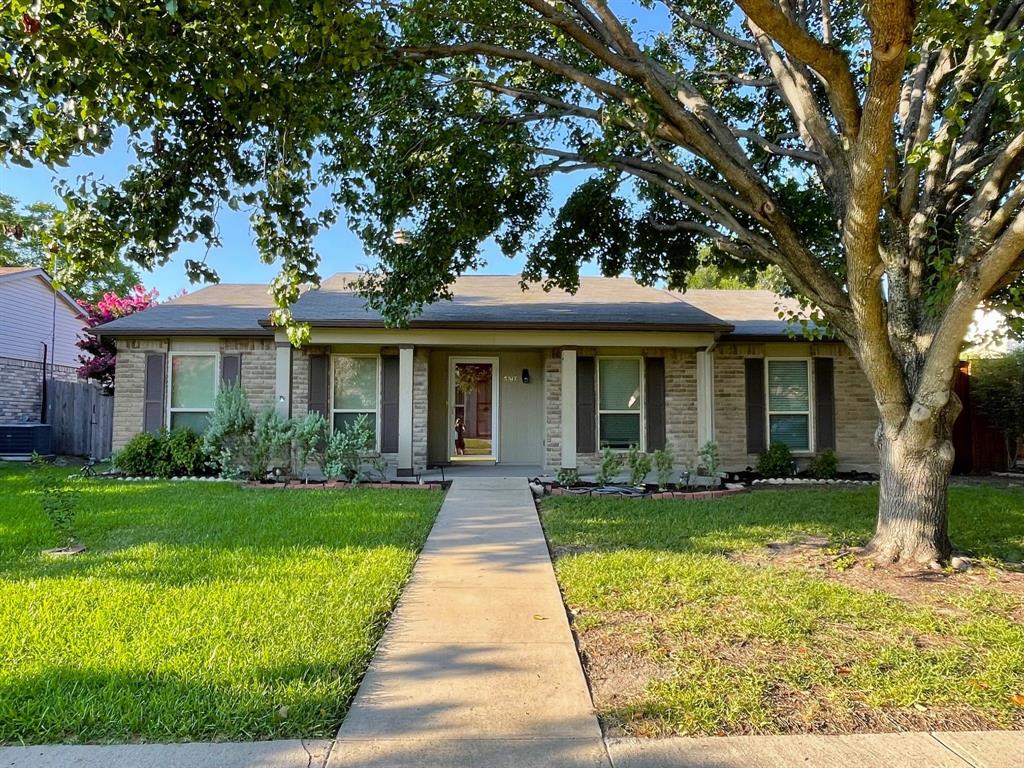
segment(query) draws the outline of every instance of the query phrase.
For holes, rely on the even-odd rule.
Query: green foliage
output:
[[[206,451],[217,460],[225,477],[237,477],[246,476],[249,470],[255,425],[255,415],[244,391],[240,385],[226,384],[219,389],[204,437]]]
[[[835,479],[838,473],[838,460],[835,452],[831,449],[826,449],[815,456],[810,463],[808,470],[813,477],[820,479]]]
[[[979,410],[1004,437],[1009,467],[1014,464],[1018,442],[1024,437],[1024,348],[1020,348],[999,357],[971,360],[971,395]]]
[[[652,468],[651,458],[639,450],[638,446],[631,445],[627,453],[627,461],[630,471],[630,484],[635,487],[640,487],[644,485],[646,477],[650,472]]]
[[[578,471],[576,468],[560,468],[557,474],[556,479],[559,485],[563,487],[571,487],[579,485],[580,479]]]
[[[99,301],[106,292],[126,293],[139,282],[138,272],[115,256],[94,259],[89,271],[83,271],[80,264],[64,258],[50,231],[60,209],[43,201],[21,206],[12,195],[0,193],[0,266],[18,266],[39,267],[45,269],[61,288],[75,298],[92,303]]]
[[[791,451],[788,446],[782,443],[775,442],[770,444],[768,448],[758,456],[757,465],[757,470],[762,476],[768,478],[792,476],[797,468]]]
[[[39,454],[33,453],[31,463],[32,480],[38,494],[42,509],[48,519],[60,546],[69,547],[75,544],[74,528],[78,512],[78,491],[68,486],[69,480],[67,473],[55,468]]]
[[[291,420],[280,415],[273,406],[269,406],[256,416],[254,423],[248,462],[249,475],[253,478],[265,478],[271,468],[281,468],[286,474],[290,473],[291,465],[290,453],[292,440],[294,436],[294,427]]]
[[[599,485],[608,485],[614,481],[623,467],[624,459],[622,454],[609,447],[605,447],[602,452],[602,458],[594,481]]]
[[[170,431],[164,429],[157,433],[141,433],[133,437],[113,458],[114,467],[128,476],[185,477],[207,475],[215,466],[207,452],[203,437],[187,427]]]
[[[674,467],[674,457],[671,449],[666,448],[655,451],[653,455],[653,459],[654,467],[656,471],[659,488],[664,489],[673,481]]]
[[[701,446],[697,454],[696,461],[696,471],[701,475],[717,478],[720,465],[719,447],[716,441],[708,441]]]
[[[345,479],[355,484],[366,479],[366,453],[370,450],[373,440],[373,433],[366,415],[362,413],[357,419],[346,424],[343,430],[334,430],[327,441],[324,460],[324,475],[331,480]]]
[[[160,437],[156,434],[144,432],[133,436],[119,451],[114,454],[112,461],[113,467],[129,476],[147,476],[153,473],[153,467],[160,453]]]
[[[297,455],[298,469],[306,477],[306,468],[311,459],[317,462],[323,475],[326,476],[326,467],[322,459],[326,445],[327,433],[327,422],[323,415],[318,412],[310,411],[304,417],[294,420],[292,425],[293,435]]]

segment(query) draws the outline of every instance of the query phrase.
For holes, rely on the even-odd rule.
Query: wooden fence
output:
[[[112,451],[113,409],[113,397],[104,395],[99,387],[88,381],[64,381],[51,379],[47,383],[48,388],[47,407],[47,420],[53,429],[53,451],[58,454],[95,457],[101,459],[109,458]]]

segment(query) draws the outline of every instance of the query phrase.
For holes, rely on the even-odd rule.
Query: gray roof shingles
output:
[[[776,317],[776,296],[766,291],[690,290],[686,294],[641,286],[629,278],[582,278],[580,290],[574,295],[556,289],[546,293],[537,284],[522,292],[517,276],[473,276],[460,277],[452,287],[453,300],[434,303],[410,320],[410,327],[434,327],[541,328],[568,329],[572,328],[701,331],[740,335],[781,335],[787,324]],[[274,305],[265,284],[222,284],[214,285],[96,328],[104,335],[176,334],[211,335],[272,333],[268,317]],[[296,320],[318,326],[341,327],[382,327],[381,315],[366,308],[363,299],[351,290],[352,274],[339,273],[325,280],[319,289],[305,292],[291,309]]]

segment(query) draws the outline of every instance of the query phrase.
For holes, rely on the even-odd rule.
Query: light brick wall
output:
[[[413,368],[413,466],[416,472],[425,470],[428,462],[428,400],[429,366],[430,355],[429,350],[422,348],[415,349]]]
[[[0,422],[19,423],[39,423],[41,414],[43,387],[44,363],[37,361],[0,357]],[[55,379],[63,381],[78,381],[77,369],[68,365],[46,366],[45,373]]]
[[[557,472],[561,467],[561,359],[559,351],[555,350],[546,353],[544,367],[544,403],[545,425],[545,469],[551,472]]]
[[[877,454],[873,442],[878,420],[876,405],[869,384],[852,355],[844,345],[833,343],[806,344],[810,356],[825,356],[834,358],[834,375],[836,438],[836,453],[841,469],[856,469],[864,471],[877,471]],[[714,351],[714,393],[715,433],[724,470],[737,470],[756,465],[757,455],[746,452],[746,405],[744,359],[748,357],[765,357],[767,349],[765,344],[721,344]],[[799,458],[799,463],[804,464],[808,460]]]
[[[117,350],[113,415],[113,432],[112,447],[115,452],[123,447],[130,439],[143,430],[144,395],[146,352],[168,352],[169,343],[167,339],[130,339],[118,338],[116,342]]]
[[[169,352],[170,339],[123,339],[117,339],[117,358],[114,399],[113,434],[113,450],[118,450],[143,429],[143,418],[146,354],[150,352]],[[220,354],[241,354],[241,383],[255,411],[273,406],[275,395],[275,347],[272,338],[225,338],[214,341]]]

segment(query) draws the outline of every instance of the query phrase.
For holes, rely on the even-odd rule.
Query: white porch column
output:
[[[576,432],[577,384],[577,353],[575,349],[562,349],[561,357],[561,468],[574,470],[577,466],[577,436]]]
[[[713,383],[714,374],[713,359],[713,350],[698,350],[696,354],[697,398],[697,442],[699,447],[715,439],[714,432],[714,416]]]
[[[414,472],[413,465],[413,400],[414,378],[414,348],[410,346],[402,346],[399,351],[398,451],[397,472],[399,476],[412,476]]]
[[[277,413],[284,418],[289,418],[291,410],[290,405],[291,393],[292,347],[290,343],[277,341],[275,350],[276,354],[275,363],[275,397],[274,402]]]

